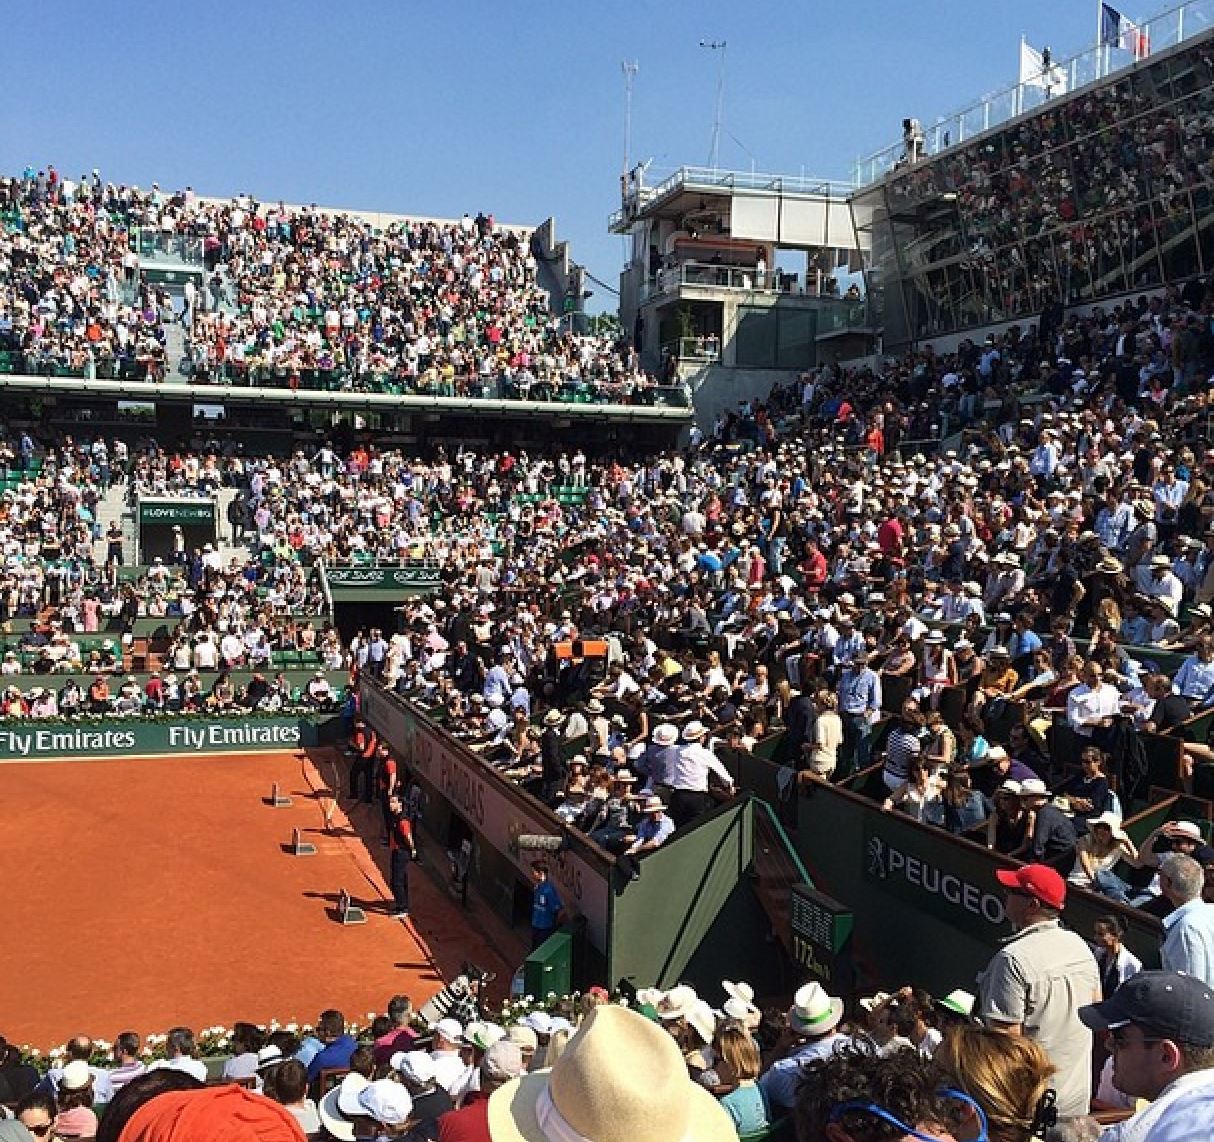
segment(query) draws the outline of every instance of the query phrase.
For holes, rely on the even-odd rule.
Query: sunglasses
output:
[[[844,1116],[851,1113],[865,1113],[871,1115],[904,1134],[921,1142],[944,1142],[938,1137],[915,1129],[898,1119],[893,1113],[876,1103],[864,1100],[853,1100],[836,1105],[830,1112],[827,1123],[837,1123]],[[975,1100],[963,1092],[952,1088],[946,1088],[937,1092],[938,1096],[960,1104],[974,1111],[979,1121],[979,1133],[972,1142],[989,1142],[988,1123],[985,1113]]]

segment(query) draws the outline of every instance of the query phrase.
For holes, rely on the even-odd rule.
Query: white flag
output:
[[[1054,95],[1066,93],[1067,88],[1067,77],[1063,69],[1052,63],[1047,66],[1044,55],[1022,40],[1020,46],[1020,61],[1019,84],[1047,89]]]

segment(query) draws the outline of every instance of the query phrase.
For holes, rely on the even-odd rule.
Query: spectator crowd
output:
[[[978,996],[958,987],[942,998],[911,986],[860,998],[853,1011],[816,980],[798,988],[786,1009],[762,1005],[747,982],[722,981],[716,1005],[685,983],[613,998],[597,985],[583,995],[505,1005],[498,1021],[482,1011],[476,990],[465,990],[440,1019],[434,1000],[417,1012],[408,996],[396,995],[366,1028],[349,1028],[340,1010],[323,1010],[313,1028],[237,1022],[218,1042],[225,1054],[204,1061],[193,1030],[177,1026],[152,1044],[125,1030],[109,1045],[79,1035],[55,1053],[44,1070],[0,1039],[0,1105],[16,1122],[0,1120],[5,1139],[203,1142],[242,1122],[260,1138],[460,1140],[550,1142],[555,1138],[623,1139],[821,1139],[1046,1142],[1094,1139],[1104,1122],[1106,1141],[1194,1142],[1205,1134],[1214,1097],[1214,992],[1196,977],[1171,971],[1142,971],[1104,948],[1100,967],[1083,940],[1057,926],[1066,885],[1043,865],[1000,874],[1017,935],[982,974]]]
[[[171,367],[194,382],[528,400],[589,400],[628,404],[656,402],[660,395],[629,344],[594,334],[552,312],[528,230],[502,226],[483,212],[451,222],[399,219],[386,224],[352,213],[258,203],[244,196],[223,202],[198,197],[191,188],[175,192],[105,184],[97,171],[74,182],[50,167],[0,179],[0,346],[5,371],[164,381]],[[179,304],[142,274],[144,252],[166,250],[199,263],[200,280],[189,279]],[[168,329],[181,324],[185,349],[178,360],[170,355]]]

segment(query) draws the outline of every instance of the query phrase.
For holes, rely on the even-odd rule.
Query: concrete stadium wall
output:
[[[786,384],[800,375],[799,370],[777,370],[733,368],[707,364],[684,377],[691,391],[695,409],[696,422],[704,432],[710,432],[718,414],[723,411],[736,411],[740,402],[756,399],[765,400],[776,384]]]

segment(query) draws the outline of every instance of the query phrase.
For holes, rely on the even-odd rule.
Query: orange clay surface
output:
[[[240,1020],[314,1022],[321,1009],[334,1006],[359,1023],[399,991],[421,1004],[469,959],[499,975],[491,993],[500,996],[522,951],[508,933],[494,931],[494,949],[444,887],[445,856],[430,843],[422,857],[438,874],[411,866],[411,920],[393,920],[379,810],[332,799],[341,756],[330,748],[299,752],[0,764],[0,803],[6,811],[0,834],[0,1035],[44,1050],[79,1032],[110,1040],[128,1028],[144,1035],[182,1024],[197,1028]],[[367,911],[368,923],[344,928],[336,920],[336,903],[343,888]],[[294,827],[318,849],[315,856],[293,857],[286,850]],[[294,803],[276,810],[267,804],[273,781]]]

